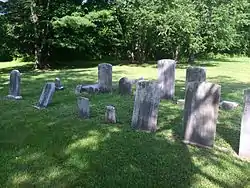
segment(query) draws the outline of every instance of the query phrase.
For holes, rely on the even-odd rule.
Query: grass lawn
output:
[[[63,188],[76,187],[86,188],[91,187],[135,187],[139,188],[150,187],[160,188],[175,187],[220,187],[231,188],[250,187],[250,163],[238,159],[235,155],[238,151],[241,115],[243,100],[243,89],[250,87],[250,58],[232,58],[201,62],[207,67],[208,80],[222,85],[222,99],[239,102],[241,105],[237,110],[228,112],[220,111],[216,137],[215,148],[210,150],[185,145],[181,141],[182,119],[182,109],[176,105],[165,101],[161,102],[158,121],[159,130],[155,133],[135,132],[130,129],[130,122],[132,117],[133,103],[133,96],[121,97],[117,93],[107,94],[87,95],[91,103],[91,119],[83,120],[79,118],[76,109],[76,98],[74,91],[76,85],[84,83],[92,83],[97,81],[97,68],[76,69],[63,69],[43,72],[29,70],[30,64],[13,62],[9,63],[0,63],[0,97],[8,95],[8,82],[9,72],[16,67],[22,72],[22,83],[21,92],[23,97],[22,101],[0,100],[0,187],[20,187],[24,188],[37,187]],[[121,65],[113,67],[113,80],[117,82],[121,77],[138,78],[142,76],[147,79],[157,79],[157,67],[152,65],[134,66]],[[46,81],[54,81],[55,77],[60,77],[66,90],[56,92],[51,105],[45,110],[40,111],[32,107],[38,100],[43,86]],[[184,98],[183,88],[185,81],[185,66],[179,65],[176,74],[176,98]],[[118,121],[117,125],[104,124],[105,106],[109,104],[115,105],[117,111]]]

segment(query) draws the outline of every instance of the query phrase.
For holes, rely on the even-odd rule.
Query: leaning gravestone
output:
[[[175,73],[176,63],[174,60],[168,59],[162,59],[157,62],[158,66],[158,78],[159,84],[158,86],[160,91],[160,95],[161,99],[172,99],[174,98],[175,90]]]
[[[189,82],[189,86],[187,87],[185,99],[184,116],[184,142],[189,144],[193,144],[199,146],[209,147],[213,147],[214,140],[216,132],[216,125],[218,116],[220,96],[221,92],[221,87],[222,86],[206,82]]]
[[[108,123],[116,123],[116,114],[115,107],[110,105],[106,107],[105,117],[105,121]]]
[[[17,70],[12,70],[10,74],[10,79],[9,92],[9,96],[8,94],[7,98],[19,100],[23,98],[22,97],[20,94],[21,75],[19,71]]]
[[[138,82],[136,88],[136,92],[134,104],[132,120],[132,124],[131,125],[133,129],[137,129],[149,131],[156,131],[157,127],[158,109],[160,101],[160,97],[158,87],[156,82],[153,82],[144,80]]]
[[[250,159],[250,141],[249,143],[250,135],[250,89],[246,89],[248,90],[244,90],[244,109],[241,122],[241,128],[240,139],[239,152],[239,156],[242,158],[246,159]]]
[[[186,70],[186,87],[184,88],[187,88],[187,84],[190,82],[199,81],[197,82],[202,82],[206,81],[206,72],[205,68],[199,67],[188,67]]]
[[[103,63],[98,65],[98,82],[100,89],[101,92],[111,92],[112,90],[112,66],[111,64]]]
[[[56,78],[55,81],[55,89],[58,90],[63,90],[64,88],[61,84],[60,78]]]
[[[52,100],[53,95],[55,91],[55,83],[53,82],[49,82],[47,83],[46,83],[44,87],[38,103],[35,107],[34,105],[35,108],[40,109],[46,108],[51,102]]]
[[[90,116],[89,101],[89,99],[84,97],[78,97],[77,99],[77,103],[79,111],[80,116],[83,118],[89,118]]]
[[[124,77],[120,79],[119,82],[119,93],[122,95],[131,95],[132,91],[132,84],[130,80],[128,78]]]

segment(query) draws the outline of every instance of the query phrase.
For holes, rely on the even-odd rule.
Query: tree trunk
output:
[[[35,1],[32,1],[30,6],[31,12],[31,21],[33,24],[34,34],[35,38],[34,51],[35,59],[35,63],[34,68],[42,68],[41,57],[41,50],[39,43],[39,35],[37,27],[38,23],[38,17],[36,11],[37,5]]]
[[[35,40],[34,48],[35,62],[34,68],[42,69],[45,68],[45,60],[47,55],[48,57],[48,45],[46,49],[48,35],[49,33],[49,16],[45,21],[47,22],[45,27],[44,28],[40,28],[41,32],[38,31],[39,21],[40,21],[37,12],[37,3],[33,0],[30,7],[31,9],[31,21],[33,24],[33,25]],[[50,0],[48,0],[44,8],[45,14],[48,15],[49,15]]]

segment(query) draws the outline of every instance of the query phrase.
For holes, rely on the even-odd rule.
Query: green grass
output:
[[[250,187],[250,163],[240,160],[235,156],[238,151],[240,126],[243,99],[243,89],[250,87],[250,58],[232,58],[199,63],[207,67],[208,80],[222,85],[222,99],[238,101],[242,105],[239,109],[230,112],[220,111],[215,144],[216,148],[209,150],[186,145],[181,142],[182,109],[176,105],[165,101],[161,102],[158,121],[159,130],[155,133],[132,131],[130,127],[133,105],[133,96],[121,97],[117,93],[107,94],[87,95],[91,103],[91,119],[83,120],[78,117],[76,106],[76,97],[73,91],[76,85],[84,83],[92,83],[97,81],[97,68],[80,69],[65,69],[49,71],[30,71],[31,63],[0,63],[0,96],[3,97],[8,94],[8,82],[9,72],[14,68],[18,68],[22,73],[22,91],[23,100],[19,101],[0,100],[0,183],[1,187],[20,187],[24,188],[35,187],[56,187],[60,188],[79,187],[157,187],[222,187],[231,188]],[[136,78],[143,76],[148,79],[156,79],[157,75],[156,65],[143,65],[141,66],[114,66],[113,71],[113,80],[117,81],[122,77]],[[55,93],[52,104],[45,110],[40,111],[32,107],[38,100],[43,86],[46,81],[53,81],[58,75],[66,89]],[[176,98],[184,98],[185,66],[179,65],[176,74]],[[105,105],[112,104],[117,108],[118,123],[114,125],[104,124]]]

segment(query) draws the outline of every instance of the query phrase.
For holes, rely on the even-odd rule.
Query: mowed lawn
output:
[[[130,127],[133,108],[133,102],[134,96],[119,96],[116,90],[111,94],[84,95],[90,99],[91,107],[91,118],[87,120],[80,119],[77,112],[76,99],[74,92],[76,85],[86,83],[92,83],[97,81],[97,67],[87,68],[64,69],[49,71],[31,71],[29,63],[0,63],[0,148],[0,187],[20,188],[41,187],[59,188],[118,187],[141,188],[148,187],[163,188],[182,187],[220,187],[231,188],[250,187],[250,163],[237,158],[239,143],[241,117],[243,101],[243,89],[250,88],[250,58],[233,58],[229,59],[221,59],[201,62],[207,69],[208,80],[222,85],[222,99],[239,102],[241,106],[237,110],[228,112],[220,110],[214,149],[204,149],[186,145],[181,142],[182,134],[182,124],[183,110],[175,104],[163,100],[160,105],[158,124],[159,130],[155,133],[132,131]],[[117,82],[121,77],[138,78],[142,76],[147,79],[157,79],[157,69],[155,65],[145,65],[137,66],[119,65],[113,67],[113,81]],[[65,89],[54,94],[52,102],[46,110],[40,111],[32,107],[37,102],[45,82],[54,81],[55,77],[60,77]],[[4,96],[8,95],[8,84],[9,72],[15,68],[19,69],[22,73],[22,81],[21,92],[24,100],[19,101],[5,100]],[[176,98],[184,98],[185,66],[179,64],[176,73]],[[105,106],[110,104],[115,105],[117,112],[118,121],[116,125],[106,124],[104,120]]]

